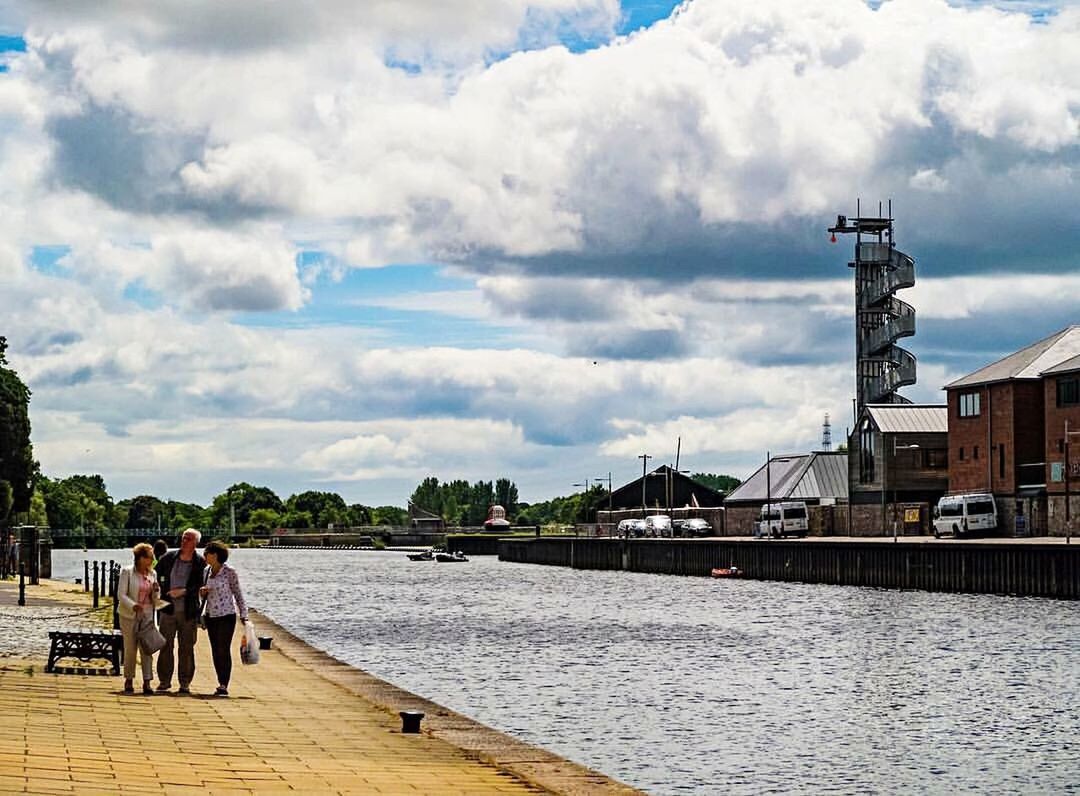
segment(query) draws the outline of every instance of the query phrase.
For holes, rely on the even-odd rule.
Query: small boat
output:
[[[740,577],[744,574],[743,571],[734,566],[726,568],[715,568],[711,570],[711,577],[716,578],[727,578]]]
[[[435,554],[435,560],[439,562],[467,562],[469,559],[464,554],[459,551],[456,551],[452,553],[445,553],[443,552]]]
[[[434,560],[434,553],[430,550],[417,553],[410,553],[406,555],[410,561],[430,561]]]

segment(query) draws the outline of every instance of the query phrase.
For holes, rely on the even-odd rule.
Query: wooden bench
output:
[[[60,630],[49,632],[51,643],[49,656],[45,671],[50,673],[54,671],[56,662],[64,657],[73,657],[85,662],[94,659],[102,659],[112,663],[112,675],[119,675],[123,654],[123,641],[121,631],[111,630]]]

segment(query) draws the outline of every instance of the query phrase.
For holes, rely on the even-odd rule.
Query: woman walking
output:
[[[148,543],[139,543],[133,549],[133,564],[121,569],[117,590],[119,619],[124,645],[124,693],[134,693],[133,681],[137,651],[140,658],[143,677],[143,694],[152,694],[153,657],[142,649],[138,641],[139,628],[146,622],[154,622],[153,610],[164,605],[159,596],[159,587],[151,566],[154,559],[153,549]]]
[[[232,667],[231,642],[236,626],[237,612],[245,625],[248,620],[248,612],[236,571],[226,563],[229,556],[229,549],[223,542],[212,541],[205,547],[204,554],[208,567],[206,583],[199,592],[206,601],[206,627],[211,646],[213,661],[219,684],[215,692],[215,696],[227,696]],[[246,638],[242,635],[241,646],[246,645]]]

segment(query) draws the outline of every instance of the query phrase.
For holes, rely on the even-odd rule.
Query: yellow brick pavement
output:
[[[271,793],[276,792],[390,794],[630,793],[634,790],[565,761],[558,761],[572,777],[569,787],[541,787],[490,761],[491,757],[461,748],[428,732],[402,735],[399,716],[340,683],[341,665],[326,657],[326,669],[338,673],[338,681],[320,671],[319,653],[299,643],[304,654],[291,656],[277,648],[263,652],[259,665],[244,667],[237,658],[228,699],[210,696],[215,684],[206,636],[200,633],[193,694],[123,695],[121,677],[43,673],[43,660],[0,659],[0,793]],[[521,744],[505,739],[524,758],[539,756],[520,753]],[[68,602],[77,599],[66,594],[58,597]],[[299,642],[288,638],[295,651]]]

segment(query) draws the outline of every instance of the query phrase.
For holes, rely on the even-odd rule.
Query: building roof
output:
[[[871,404],[863,407],[881,433],[948,433],[948,405],[910,404],[906,405],[896,404]]]
[[[945,389],[980,385],[1017,379],[1038,379],[1042,373],[1080,354],[1080,326],[1073,325],[1035,343],[983,368],[946,385]]]
[[[1046,375],[1057,374],[1080,371],[1080,355],[1070,358],[1054,366],[1043,371],[1041,375]]]
[[[837,498],[846,499],[848,495],[848,461],[846,451],[833,452],[829,451],[774,457],[730,493],[725,500],[726,504],[743,502],[762,503],[769,499],[776,500],[792,499],[817,500],[824,498]]]
[[[725,498],[723,493],[696,481],[683,473],[677,471],[667,465],[662,465],[647,474],[644,492],[641,477],[619,487],[615,487],[610,498],[605,495],[597,498],[594,509],[605,509],[609,503],[616,509],[641,508],[643,500],[648,505],[665,504],[670,497],[673,505],[695,505],[699,507],[722,507]]]

